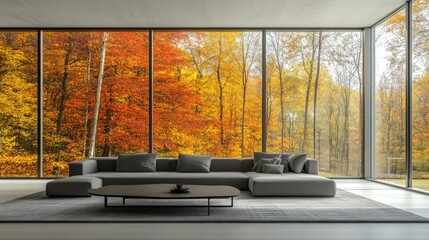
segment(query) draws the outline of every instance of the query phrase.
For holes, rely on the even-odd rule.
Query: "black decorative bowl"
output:
[[[179,189],[173,188],[169,190],[171,191],[169,192],[174,193],[185,193],[189,192],[189,188],[185,188]]]
[[[185,193],[189,192],[189,188],[183,188],[183,185],[181,185],[177,184],[176,187],[172,187],[170,190],[171,193]]]

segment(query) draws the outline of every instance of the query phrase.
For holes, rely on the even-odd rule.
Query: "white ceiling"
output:
[[[137,27],[170,28],[181,27],[185,28],[224,27],[274,27],[297,28],[358,28],[370,26],[405,3],[405,0],[0,0],[0,27],[86,27]]]

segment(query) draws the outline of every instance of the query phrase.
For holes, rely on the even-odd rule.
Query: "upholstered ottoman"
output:
[[[98,178],[92,177],[75,176],[67,178],[59,179],[47,183],[46,188],[46,195],[50,197],[89,197],[91,196],[87,191],[92,188],[98,188],[102,187],[102,180]]]
[[[317,175],[300,173],[300,174],[293,173],[275,174],[268,174],[252,172],[245,173],[249,176],[249,188],[254,196],[297,196],[330,197],[336,196],[336,185],[334,180]]]

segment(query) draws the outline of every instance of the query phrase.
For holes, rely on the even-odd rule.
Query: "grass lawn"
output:
[[[413,188],[425,190],[429,191],[429,178],[417,178],[413,179]],[[380,180],[397,184],[403,186],[405,186],[405,179],[403,178],[378,178],[378,180]],[[341,177],[347,177],[342,175],[328,172],[320,171],[319,170],[319,175],[322,176],[330,178]]]
[[[413,179],[413,188],[415,188],[425,190],[429,190],[429,179]],[[404,186],[405,184],[405,179],[379,179],[381,180],[390,182]]]

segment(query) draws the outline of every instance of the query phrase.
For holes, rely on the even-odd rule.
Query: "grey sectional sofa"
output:
[[[298,174],[290,172],[281,174],[271,174],[251,172],[253,165],[253,159],[212,158],[210,169],[210,173],[192,173],[176,172],[177,166],[177,159],[173,159],[161,158],[156,160],[156,172],[116,172],[117,157],[98,157],[71,163],[69,166],[70,177],[47,183],[46,194],[51,197],[68,196],[89,196],[87,192],[88,188],[95,188],[108,185],[147,184],[165,183],[176,184],[227,185],[235,187],[241,190],[250,190],[254,196],[313,196],[330,197],[335,196],[336,192],[335,181],[324,177],[318,176],[318,164],[317,160],[309,159],[305,162],[303,172]]]

